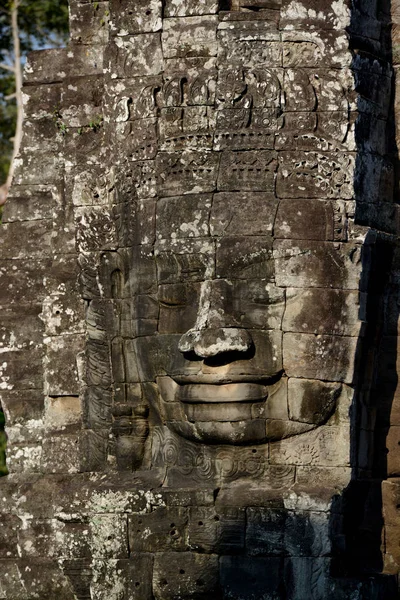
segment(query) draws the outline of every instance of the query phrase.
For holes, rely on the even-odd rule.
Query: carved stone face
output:
[[[210,444],[254,444],[280,439],[307,431],[327,422],[334,412],[343,383],[351,383],[354,357],[358,331],[358,304],[359,250],[354,243],[333,242],[335,218],[340,217],[340,203],[315,200],[278,200],[269,192],[233,192],[175,195],[156,201],[156,240],[152,249],[141,247],[142,259],[155,262],[154,281],[149,284],[149,271],[145,269],[147,286],[156,292],[158,307],[154,306],[153,334],[137,338],[137,350],[143,381],[156,380],[159,392],[157,410],[170,430],[190,440]]]
[[[335,69],[337,56],[326,69],[295,34],[286,36],[284,44],[258,19],[244,21],[228,14],[218,19],[213,16],[201,18],[202,35],[215,36],[212,56],[173,58],[165,62],[163,75],[135,81],[138,88],[129,105],[129,95],[116,84],[117,146],[134,160],[138,205],[133,268],[136,328],[135,346],[141,382],[156,383],[159,394],[155,409],[164,425],[182,437],[207,444],[258,444],[307,432],[333,419],[344,387],[352,383],[354,355],[359,331],[358,308],[361,240],[347,230],[354,211],[354,138],[347,114],[354,109],[351,72]],[[174,20],[170,20],[162,42],[168,55],[175,56]]]

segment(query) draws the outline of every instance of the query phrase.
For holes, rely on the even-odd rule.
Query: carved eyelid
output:
[[[158,299],[160,304],[164,306],[170,307],[177,306],[185,306],[187,302],[187,295],[186,288],[185,284],[166,284],[164,285],[160,285],[158,291]]]

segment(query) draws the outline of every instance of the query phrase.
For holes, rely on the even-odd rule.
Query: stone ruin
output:
[[[400,5],[390,0],[138,0],[70,1],[71,35],[69,47],[32,53],[26,66],[23,92],[26,115],[23,144],[0,231],[0,399],[6,418],[8,476],[0,480],[0,600],[385,600],[398,598],[397,577],[400,567],[400,394],[397,384],[397,338],[400,295],[399,208],[395,73],[399,62]]]

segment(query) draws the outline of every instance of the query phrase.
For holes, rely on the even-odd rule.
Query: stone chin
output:
[[[331,405],[317,415],[314,421],[307,423],[280,417],[279,398],[285,385],[282,379],[270,385],[251,380],[250,376],[242,376],[241,380],[232,382],[214,381],[205,377],[186,377],[174,378],[165,376],[157,378],[157,384],[159,389],[157,410],[166,426],[177,435],[193,442],[211,445],[248,445],[261,444],[270,441],[276,441],[312,430],[326,422],[335,407]]]

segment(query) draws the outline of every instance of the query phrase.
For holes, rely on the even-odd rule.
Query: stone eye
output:
[[[160,285],[159,288],[158,298],[161,305],[167,307],[173,307],[186,306],[187,298],[185,286],[182,284],[167,284],[165,285]]]

